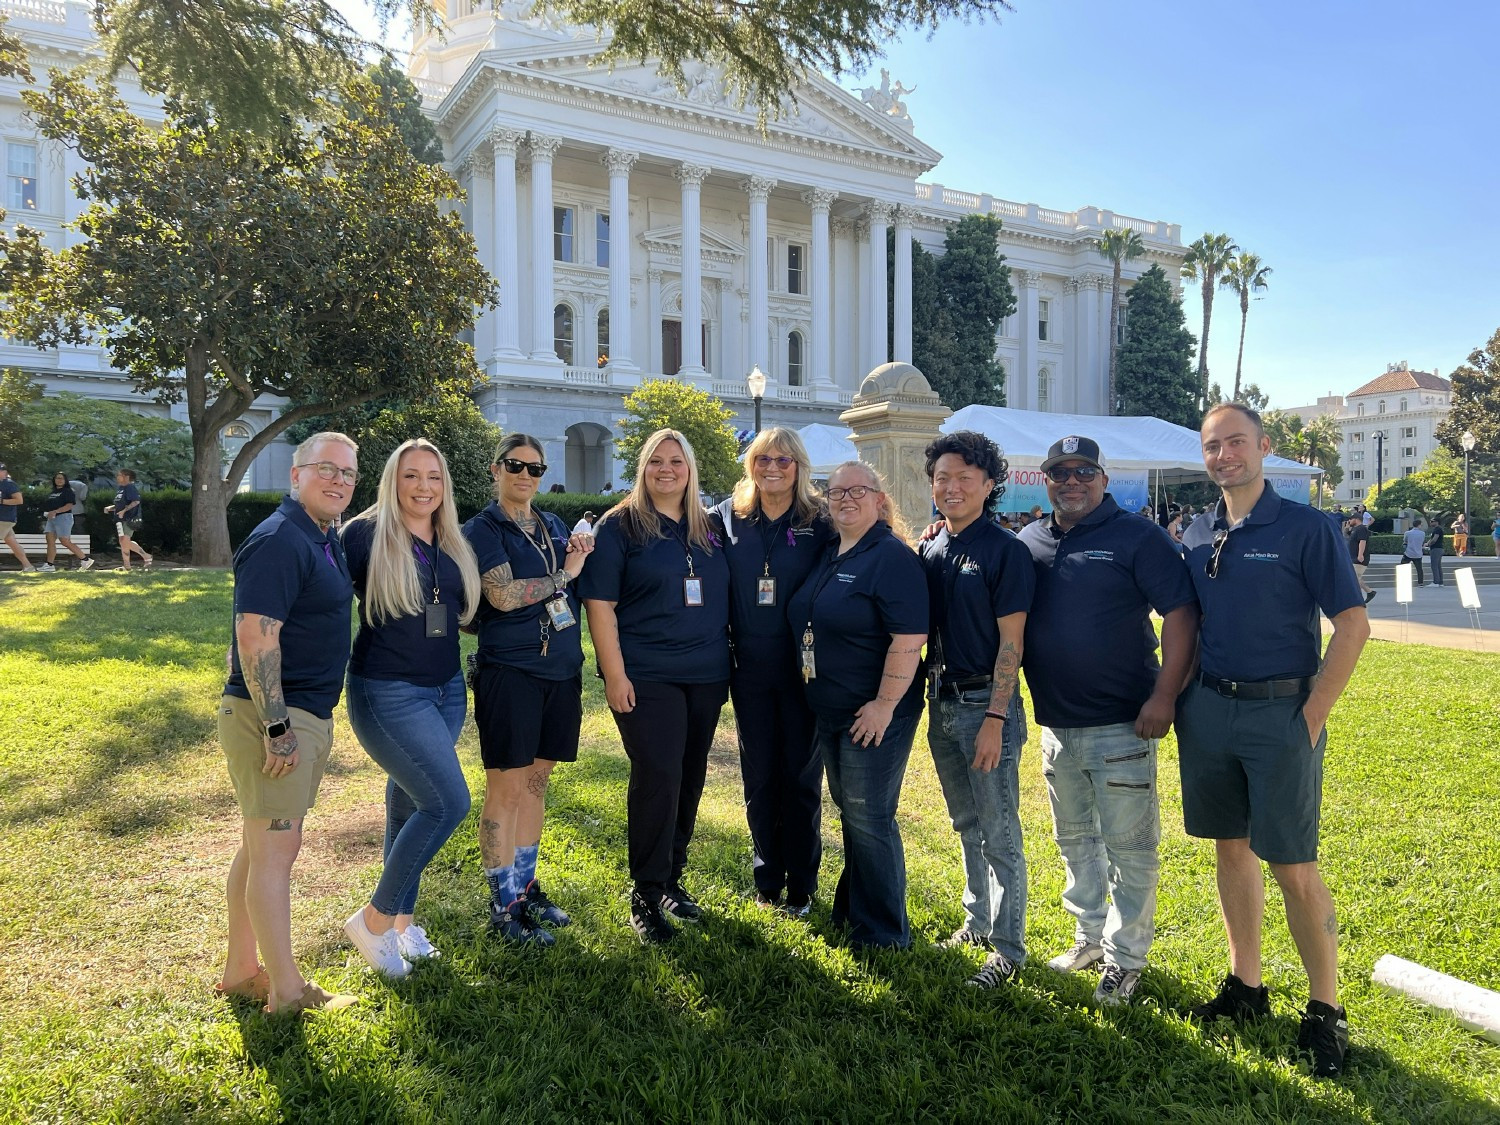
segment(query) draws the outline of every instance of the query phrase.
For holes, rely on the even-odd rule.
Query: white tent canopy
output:
[[[847,427],[815,423],[802,427],[797,431],[807,449],[815,476],[827,477],[838,464],[859,458]]]

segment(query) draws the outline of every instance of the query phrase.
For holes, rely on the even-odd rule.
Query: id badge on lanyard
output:
[[[424,605],[424,635],[428,638],[445,638],[448,634],[448,610],[447,606],[437,602],[431,602]]]
[[[550,620],[553,629],[561,631],[576,625],[576,619],[564,594],[560,593],[545,603],[545,608]]]
[[[816,678],[814,646],[814,636],[810,622],[803,633],[801,648],[801,667],[804,683]]]

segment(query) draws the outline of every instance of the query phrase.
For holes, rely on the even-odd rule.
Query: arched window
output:
[[[1049,412],[1051,408],[1052,375],[1049,369],[1042,368],[1038,373],[1037,394],[1037,410],[1043,412]]]
[[[574,361],[574,332],[573,313],[571,307],[563,302],[554,307],[554,349],[557,355],[565,365],[572,365]]]
[[[1365,412],[1365,404],[1361,403],[1356,405],[1356,416],[1364,416]]]
[[[599,311],[597,319],[597,366],[603,369],[609,362],[610,339],[609,334],[609,310],[605,308]]]
[[[1383,414],[1386,412],[1386,400],[1379,400],[1377,408],[1377,414]]]
[[[787,340],[787,382],[789,386],[803,386],[803,342],[801,333],[793,331],[789,334]]]
[[[245,423],[237,421],[224,426],[220,436],[222,471],[226,474],[234,460],[253,435],[251,428]],[[243,474],[238,488],[239,492],[248,492],[252,489],[251,473]]]
[[[1403,397],[1400,401],[1399,410],[1405,413],[1408,409],[1408,399]]]

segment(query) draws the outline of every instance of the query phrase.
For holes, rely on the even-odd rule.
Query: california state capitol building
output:
[[[1123,267],[1125,285],[1157,263],[1174,279],[1185,253],[1178,224],[1128,217],[1092,206],[1066,212],[933,182],[942,155],[919,139],[920,93],[901,85],[898,56],[855,93],[811,74],[763,133],[752,105],[741,108],[716,69],[689,61],[682,88],[650,67],[593,65],[602,48],[595,32],[529,14],[529,0],[496,4],[443,0],[445,34],[417,33],[408,66],[463,191],[462,215],[499,290],[500,306],[479,317],[472,339],[485,382],[476,398],[485,415],[506,430],[533,433],[568,491],[593,491],[622,477],[612,440],[624,398],[645,379],[673,376],[715,394],[751,429],[754,412],[745,377],[757,365],[767,376],[762,425],[835,424],[866,374],[887,360],[912,361],[911,239],[940,255],[947,224],[973,213],[996,214],[1018,307],[997,332],[996,355],[1005,367],[1007,406],[1040,411],[1105,414],[1111,267],[1094,246],[1104,229],[1138,231],[1147,253]],[[76,155],[37,136],[24,114],[16,81],[0,81],[0,120],[7,152],[7,222],[25,222],[59,239],[79,236],[60,227],[82,210],[67,181],[81,166]],[[48,394],[69,391],[128,403],[146,413],[170,410],[135,393],[98,348],[36,349],[3,340],[0,362],[31,372]],[[0,0],[12,29],[27,43],[36,73],[98,55],[86,4],[77,0]],[[279,442],[257,460],[244,488],[279,489],[290,463],[290,446]],[[269,423],[282,403],[265,398],[223,435],[226,446]],[[122,93],[150,117],[150,106],[122,75]],[[887,232],[894,232],[893,276],[887,279]]]

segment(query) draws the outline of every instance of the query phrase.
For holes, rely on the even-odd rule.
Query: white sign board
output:
[[[1481,608],[1473,567],[1466,567],[1455,571],[1462,606],[1467,609],[1477,610]]]
[[[1395,568],[1396,592],[1396,600],[1398,604],[1409,604],[1413,599],[1413,584],[1415,567],[1406,563],[1398,563]]]

